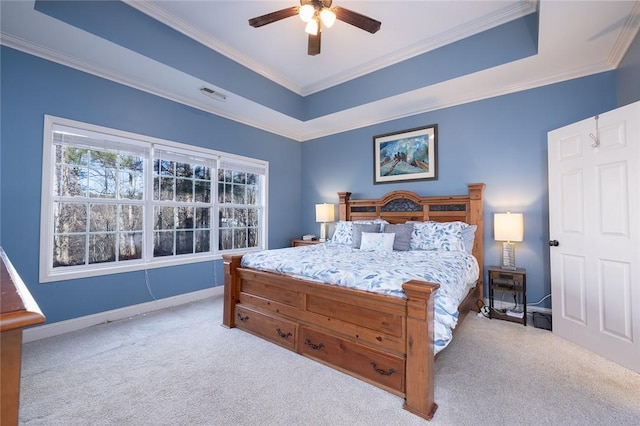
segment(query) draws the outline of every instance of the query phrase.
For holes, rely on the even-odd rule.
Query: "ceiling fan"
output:
[[[253,27],[257,28],[298,14],[302,20],[307,23],[304,31],[308,34],[308,54],[313,56],[320,53],[322,24],[328,28],[332,26],[336,19],[349,24],[373,34],[379,30],[381,26],[381,22],[353,11],[337,6],[331,8],[332,0],[300,0],[300,6],[294,6],[263,15],[255,18],[249,19],[249,24]]]

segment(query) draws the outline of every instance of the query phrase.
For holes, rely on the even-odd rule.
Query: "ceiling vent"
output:
[[[220,92],[219,92],[207,87],[201,87],[200,90],[203,94],[219,101],[226,101],[227,97],[226,95]]]

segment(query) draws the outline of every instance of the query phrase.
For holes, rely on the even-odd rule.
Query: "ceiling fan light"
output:
[[[324,25],[328,28],[329,28],[335,23],[336,17],[335,13],[330,9],[326,7],[322,9],[320,13],[320,17]]]
[[[299,10],[299,15],[300,19],[304,22],[310,22],[315,12],[315,8],[310,4],[306,4],[302,6],[301,6]]]
[[[316,36],[318,33],[319,26],[317,20],[313,19],[306,24],[305,31],[308,34]]]

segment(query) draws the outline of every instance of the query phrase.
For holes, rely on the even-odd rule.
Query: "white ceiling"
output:
[[[322,54],[313,57],[306,54],[307,37],[302,23],[296,16],[259,28],[249,27],[248,18],[296,5],[298,1],[224,1],[126,0],[128,4],[300,95],[308,95],[518,18],[540,8],[539,51],[537,55],[307,121],[301,121],[258,104],[216,85],[216,81],[204,81],[33,10],[33,1],[2,1],[1,39],[3,44],[225,117],[300,141],[311,139],[402,117],[614,69],[618,66],[640,26],[640,1],[531,1],[511,0],[489,1],[373,1],[335,0],[334,4],[364,14],[382,22],[381,30],[373,35],[339,21],[322,35]],[[203,97],[199,90],[204,84],[228,95],[226,103]]]

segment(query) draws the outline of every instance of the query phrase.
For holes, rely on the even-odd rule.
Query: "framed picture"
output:
[[[437,180],[437,124],[427,126],[404,131],[374,136],[373,140],[374,146],[374,184],[420,180]]]

